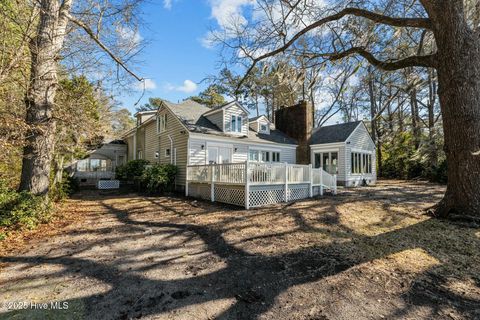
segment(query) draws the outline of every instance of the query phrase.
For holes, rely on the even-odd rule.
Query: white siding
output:
[[[248,135],[248,114],[241,108],[235,104],[233,104],[224,110],[225,118],[224,116],[225,126],[225,132],[230,132],[231,128],[231,123],[232,115],[239,116],[243,117],[242,118],[242,130],[240,134],[244,135]]]
[[[361,183],[362,179],[372,180],[372,184],[376,182],[376,159],[375,146],[366,128],[362,123],[353,132],[350,137],[347,141],[345,153],[346,161],[346,178],[350,184],[354,183],[356,184]],[[355,151],[360,152],[364,151],[372,154],[372,174],[351,174],[351,157],[352,149],[354,153]]]
[[[346,178],[346,149],[344,143],[339,143],[339,144],[328,146],[327,145],[323,146],[321,145],[311,146],[311,161],[312,165],[315,165],[314,158],[314,153],[320,153],[337,152],[338,154],[337,177],[337,181],[344,182]]]
[[[249,148],[260,150],[275,150],[280,152],[280,158],[281,162],[294,163],[296,162],[296,149],[284,147],[282,145],[260,144],[250,145],[246,143],[237,143],[234,138],[232,139],[221,141],[208,139],[209,137],[203,138],[190,138],[189,157],[189,165],[200,165],[206,163],[207,151],[207,147],[208,143],[224,143],[232,146],[233,155],[232,160],[234,162],[244,162],[247,160]],[[203,150],[200,146],[204,146]]]
[[[259,128],[259,124],[258,121],[253,121],[249,123],[250,128],[256,132],[258,132]]]

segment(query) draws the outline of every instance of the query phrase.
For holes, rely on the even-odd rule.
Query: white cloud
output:
[[[170,10],[172,7],[172,0],[164,0],[163,3],[164,8]]]
[[[196,83],[188,79],[183,82],[183,85],[179,86],[177,86],[170,84],[165,85],[165,89],[168,91],[177,91],[187,93],[191,93],[197,90],[197,86],[198,87]]]
[[[129,27],[123,26],[117,27],[117,31],[121,39],[122,40],[128,43],[131,43],[135,45],[138,45],[143,39],[138,30],[135,29],[135,30]]]
[[[139,91],[146,90],[155,90],[157,87],[155,82],[151,79],[145,79],[144,81],[140,82],[136,82],[134,85],[134,89]]]
[[[246,19],[243,15],[243,6],[254,5],[256,2],[256,0],[210,0],[210,4],[212,9],[211,15],[216,20],[220,27],[226,28],[233,23],[238,23],[242,24],[246,23]]]

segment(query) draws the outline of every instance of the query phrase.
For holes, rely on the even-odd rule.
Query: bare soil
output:
[[[56,222],[55,226],[45,226],[36,231],[0,242],[0,318],[23,319],[268,319],[480,319],[480,229],[429,218],[424,211],[440,199],[444,191],[442,186],[421,182],[382,181],[376,187],[340,190],[341,194],[249,211],[181,197],[146,197],[133,194],[115,195],[84,191],[63,205],[65,218]],[[49,305],[47,309],[41,309],[41,302],[68,302],[68,309],[55,310]],[[24,310],[8,310],[21,307],[21,303],[29,304]]]

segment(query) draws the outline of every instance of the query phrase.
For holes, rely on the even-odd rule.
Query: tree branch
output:
[[[394,61],[383,61],[379,60],[372,54],[361,47],[354,47],[339,53],[329,54],[325,54],[322,56],[327,56],[332,61],[339,60],[354,54],[358,54],[367,60],[371,64],[376,67],[386,71],[392,71],[409,67],[419,66],[422,67],[436,67],[436,54],[427,55],[421,56],[412,56]]]
[[[130,70],[122,60],[118,57],[98,38],[90,27],[81,21],[70,15],[68,17],[70,21],[71,21],[78,26],[83,29],[98,46],[104,51],[120,66],[128,73],[132,76],[137,80],[141,82],[142,81],[144,81],[144,79],[135,74],[132,70]]]
[[[365,18],[374,22],[398,27],[409,27],[427,29],[432,29],[432,24],[429,18],[404,18],[392,17],[357,8],[345,8],[339,12],[319,20],[309,25],[297,33],[287,42],[282,46],[272,51],[262,55],[252,60],[254,61],[238,84],[237,91],[242,85],[246,78],[260,61],[283,52],[291,46],[301,37],[310,31],[331,22],[339,20],[347,15],[351,15]]]

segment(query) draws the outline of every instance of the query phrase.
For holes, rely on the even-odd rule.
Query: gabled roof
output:
[[[258,133],[250,129],[249,130],[248,136],[241,136],[229,134],[228,132],[224,132],[204,116],[211,111],[211,109],[196,102],[191,100],[186,100],[178,104],[166,101],[162,101],[165,105],[182,123],[191,133],[209,134],[218,136],[229,137],[243,141],[260,142],[269,142],[295,145],[297,142],[279,130],[271,130],[269,134]],[[221,108],[233,104],[229,103],[219,107]]]
[[[237,101],[230,101],[232,102],[228,102],[222,105],[210,108],[209,109],[204,115],[207,115],[212,114],[223,109],[225,109],[235,104],[236,105],[240,108],[246,113],[248,114],[249,113],[247,109],[246,109]]]
[[[352,133],[363,121],[356,121],[347,123],[326,126],[314,129],[310,141],[310,145],[331,143],[345,142]]]
[[[260,115],[252,118],[249,118],[249,121],[252,122],[259,120],[260,118],[264,118],[268,121],[270,122],[266,116],[264,115]]]

